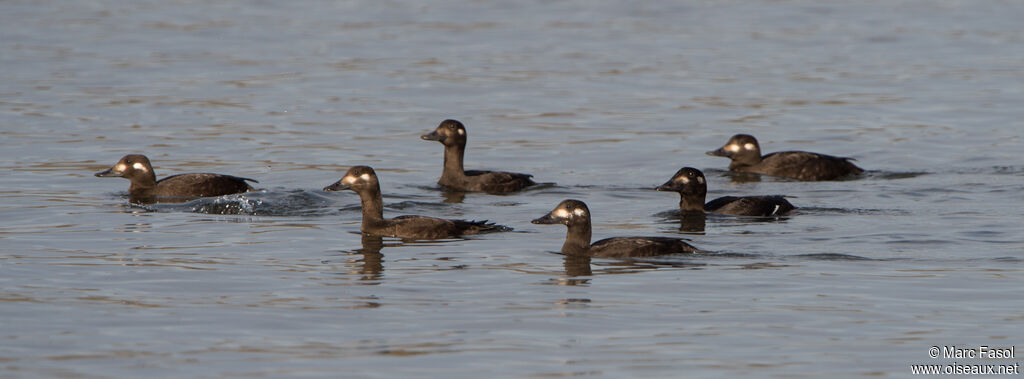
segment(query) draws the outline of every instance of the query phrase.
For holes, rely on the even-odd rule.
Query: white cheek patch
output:
[[[458,129],[457,132],[460,135],[465,135],[465,131],[462,129]]]
[[[342,183],[350,185],[354,183],[356,180],[357,179],[353,176],[346,176],[342,179]]]
[[[141,163],[134,163],[132,167],[137,170],[143,171],[147,171],[146,166]]]
[[[576,208],[578,209],[574,209],[573,214],[575,214],[577,216],[582,216],[586,215],[586,211],[580,208]]]
[[[690,179],[686,177],[680,177],[676,180],[681,183],[686,184],[690,182]]]
[[[697,179],[698,183],[703,184],[705,183],[705,181],[703,177],[698,177]]]
[[[364,181],[368,181],[370,179],[370,175],[366,173],[365,173],[361,175],[360,174],[360,179],[362,179]]]
[[[566,218],[569,216],[569,212],[565,209],[564,208],[560,208],[556,210],[552,213],[557,217],[562,218]]]
[[[121,163],[120,163],[115,166],[115,171],[120,172],[121,172],[125,171],[127,167],[125,164]]]
[[[740,146],[737,144],[730,144],[725,147],[725,150],[732,152],[738,152],[740,150]]]
[[[752,143],[747,143],[742,147],[747,150],[753,150],[755,149],[755,145]]]

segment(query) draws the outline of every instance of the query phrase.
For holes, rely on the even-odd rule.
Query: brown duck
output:
[[[467,135],[465,127],[462,123],[456,120],[449,119],[443,121],[434,131],[421,137],[422,139],[438,141],[445,146],[443,172],[438,184],[448,190],[465,191],[476,191],[492,193],[503,193],[519,191],[536,183],[531,179],[532,175],[526,174],[498,171],[464,170],[463,163],[467,140]]]
[[[509,228],[484,221],[453,220],[413,215],[400,216],[389,219],[383,217],[383,207],[382,196],[377,176],[372,168],[367,166],[354,166],[338,181],[322,190],[330,191],[352,190],[358,194],[361,200],[362,216],[361,231],[366,234],[399,238],[424,240],[449,238],[485,232],[512,230]]]
[[[773,153],[762,156],[760,150],[758,142],[753,136],[745,134],[736,134],[723,146],[716,150],[707,152],[708,155],[726,157],[732,159],[728,169],[733,171],[754,173],[791,178],[810,181],[833,180],[862,173],[862,169],[851,162],[852,158],[841,157],[801,151],[786,151]]]
[[[131,154],[125,156],[109,169],[94,174],[98,177],[122,177],[130,180],[129,194],[132,201],[145,202],[157,201],[161,198],[183,198],[217,196],[246,192],[254,189],[245,181],[258,182],[252,179],[227,175],[207,173],[193,173],[173,175],[157,180],[152,165],[145,155]]]
[[[531,222],[535,224],[563,224],[567,226],[567,236],[561,250],[565,254],[575,256],[602,257],[622,258],[627,257],[646,257],[673,254],[699,253],[704,251],[690,245],[681,239],[668,237],[616,237],[603,239],[591,244],[591,218],[589,210],[585,203],[578,200],[569,199],[563,201],[554,209],[546,215]]]
[[[677,171],[670,180],[654,189],[661,191],[671,191],[678,192],[680,196],[679,208],[682,212],[702,212],[746,216],[773,217],[785,215],[796,209],[793,205],[782,196],[731,196],[719,197],[705,204],[707,189],[705,176],[700,170],[690,167],[685,167]]]

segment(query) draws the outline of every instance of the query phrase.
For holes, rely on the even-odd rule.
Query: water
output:
[[[912,363],[953,363],[926,355],[930,346],[1022,346],[1024,265],[1024,149],[1021,145],[1024,7],[1016,2],[677,2],[669,4],[610,2],[337,2],[11,1],[0,4],[0,112],[3,189],[0,206],[0,359],[5,377],[216,377],[264,376],[429,377],[690,376],[908,376]],[[357,196],[319,191],[357,163],[373,166],[381,177],[387,216],[410,214],[493,220],[516,231],[425,243],[361,240]],[[595,218],[595,239],[623,235],[683,236],[714,254],[641,260],[567,260],[558,254],[565,228],[528,223],[568,197],[587,201]],[[856,181],[805,183],[769,178],[746,183],[725,172],[728,160],[703,155],[740,131],[757,135],[765,151],[801,149],[853,157],[870,172]],[[130,151],[148,154],[159,176],[185,172],[217,172],[256,178],[262,191],[180,204],[130,205],[125,198],[127,180],[92,177]],[[785,193],[801,211],[778,221],[709,216],[702,231],[684,228],[670,215],[679,198],[651,190],[683,166],[701,167],[709,178],[710,196]],[[433,186],[441,172],[441,145],[417,138],[448,117],[466,122],[470,136],[466,167],[528,172],[551,186],[505,196],[446,197]],[[967,360],[959,363],[1019,363],[1017,359]]]

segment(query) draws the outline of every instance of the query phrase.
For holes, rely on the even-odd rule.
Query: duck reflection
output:
[[[444,203],[449,203],[456,204],[461,203],[465,200],[466,192],[464,191],[457,191],[442,189],[441,194],[444,199]]]
[[[354,268],[353,273],[357,273],[362,275],[359,280],[367,285],[375,285],[379,284],[382,277],[383,267],[383,254],[379,252],[384,246],[383,237],[363,234],[361,240],[362,248],[353,251],[363,256],[361,260],[350,260],[349,263],[360,264]]]
[[[730,182],[735,184],[756,183],[762,181],[761,175],[752,173],[740,172],[727,172],[722,175],[728,178]]]
[[[679,230],[684,233],[703,234],[705,230],[707,214],[703,212],[683,212],[679,214],[680,220],[680,226]]]
[[[587,256],[567,255],[563,255],[564,261],[563,261],[565,276],[550,279],[548,283],[559,286],[567,286],[588,285],[591,279],[589,277],[593,275],[591,268],[591,258]]]
[[[564,255],[564,268],[567,276],[573,277],[580,276],[589,276],[593,275],[591,267],[591,258],[586,256]]]

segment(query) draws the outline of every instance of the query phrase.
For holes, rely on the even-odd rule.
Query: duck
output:
[[[833,180],[854,175],[861,174],[864,170],[851,162],[854,159],[801,151],[786,151],[773,153],[762,156],[758,142],[751,134],[736,134],[730,138],[728,142],[717,150],[707,152],[707,155],[725,157],[732,159],[729,167],[731,171],[761,174],[811,181]]]
[[[561,249],[566,255],[607,258],[649,257],[663,255],[701,253],[706,251],[697,248],[678,238],[666,237],[615,237],[603,239],[591,244],[591,236],[592,232],[590,211],[583,201],[572,199],[568,199],[561,202],[545,216],[532,220],[532,224],[564,224],[567,228],[566,239]]]
[[[416,215],[406,215],[388,219],[383,217],[383,202],[378,178],[374,170],[368,166],[355,166],[350,168],[340,180],[322,189],[326,191],[333,191],[352,190],[360,196],[362,213],[361,233],[386,237],[393,237],[412,240],[429,240],[450,238],[487,232],[512,230],[509,228],[485,221],[450,220]]]
[[[242,193],[255,189],[246,182],[259,183],[253,179],[228,175],[208,173],[192,173],[173,175],[157,180],[154,170],[147,156],[139,154],[130,154],[124,156],[114,165],[108,169],[94,174],[97,177],[122,177],[130,180],[129,195],[133,202],[151,202],[156,201],[160,198],[185,198],[218,196]]]
[[[774,217],[786,215],[796,209],[784,196],[726,196],[715,199],[705,204],[707,189],[705,176],[700,170],[690,167],[683,167],[676,172],[670,180],[655,188],[658,191],[671,191],[678,192],[680,196],[679,208],[684,213],[691,212],[712,213],[745,216]]]
[[[420,136],[424,140],[437,141],[444,145],[444,164],[441,178],[439,179],[438,184],[447,190],[473,192],[502,193],[516,192],[537,184],[531,179],[533,175],[500,171],[465,170],[463,165],[467,139],[467,132],[464,124],[457,120],[448,119],[441,122],[433,132]]]

